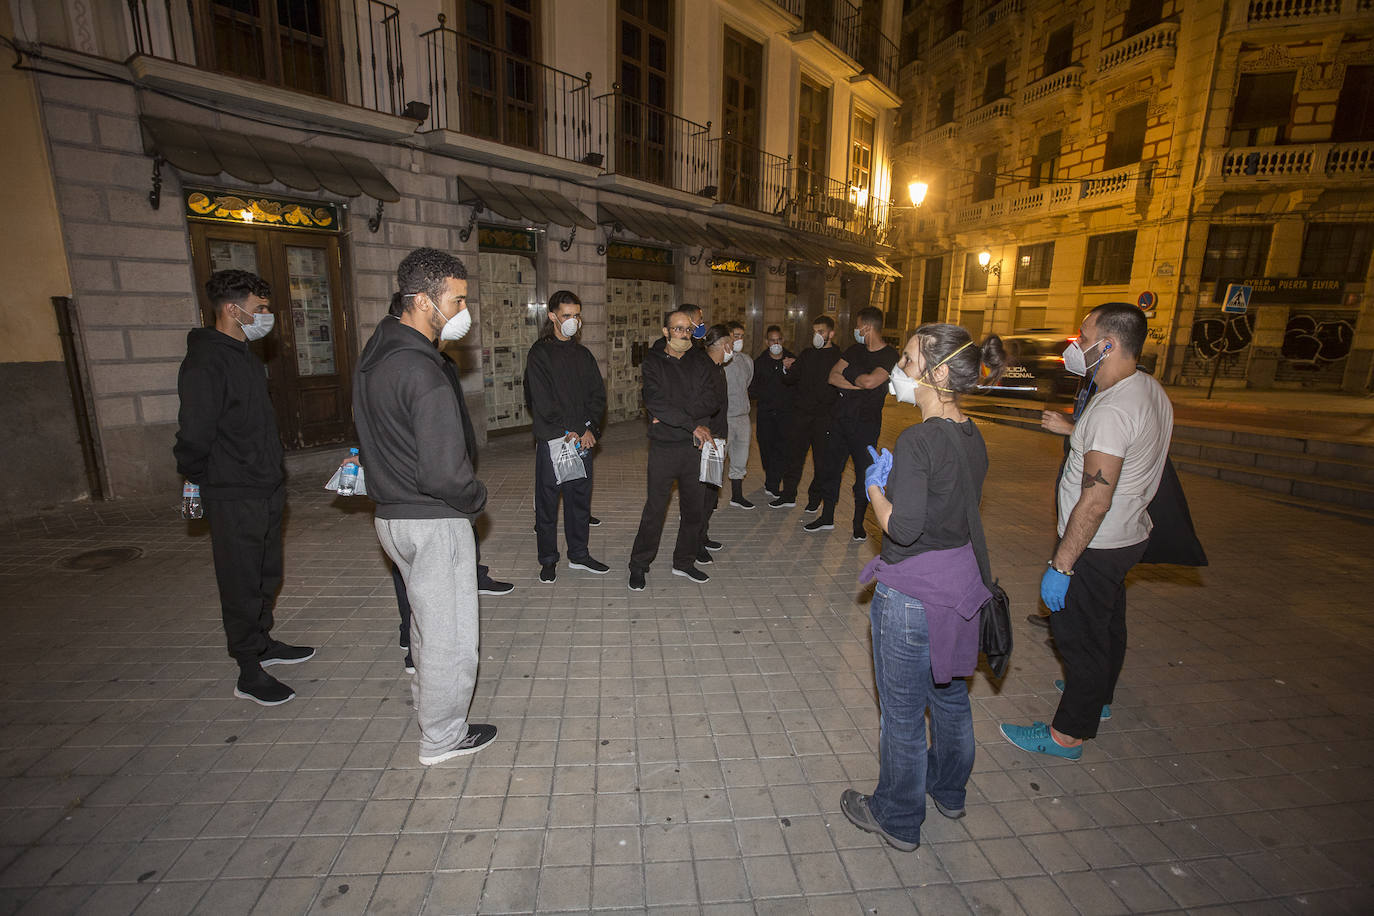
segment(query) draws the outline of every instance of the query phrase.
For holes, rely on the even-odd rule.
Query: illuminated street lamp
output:
[[[917,208],[921,207],[928,191],[928,184],[921,181],[912,181],[908,186],[909,197],[913,206]]]
[[[991,252],[987,249],[982,249],[977,256],[977,263],[985,274],[991,274],[997,277],[1000,282],[1001,268],[1001,259],[994,263],[991,262]]]

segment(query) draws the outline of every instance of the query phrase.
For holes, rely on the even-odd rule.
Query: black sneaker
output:
[[[475,753],[492,742],[496,736],[497,730],[495,726],[487,724],[468,723],[467,733],[457,746],[450,750],[431,756],[419,755],[419,761],[422,765],[430,766],[450,759]]]
[[[539,576],[540,582],[551,583],[556,582],[556,564],[550,563],[548,564],[542,564]]]
[[[588,523],[590,527],[598,527],[603,523],[599,518],[593,516],[589,516]]]
[[[686,577],[697,583],[702,584],[707,582],[711,579],[707,574],[701,571],[694,566],[691,566],[685,569],[681,569],[677,567],[672,567],[672,574],[678,576]]]
[[[791,499],[781,496],[772,501],[768,504],[770,508],[784,508],[795,507],[796,505],[795,499]]]
[[[631,571],[629,577],[628,586],[630,591],[643,591],[646,587],[646,577],[644,572],[636,571]]]
[[[264,706],[274,706],[283,704],[294,698],[295,694],[290,687],[280,682],[259,667],[248,670],[242,670],[233,693],[235,697],[247,699]]]
[[[315,653],[315,649],[311,647],[289,645],[271,638],[267,648],[259,659],[259,664],[264,667],[281,664],[294,664],[306,661],[313,657]]]
[[[745,509],[751,509],[755,508],[755,505],[745,497],[741,496],[737,498],[732,497],[729,504],[734,507]]]
[[[489,577],[479,580],[478,587],[478,593],[484,595],[503,595],[512,592],[515,587],[513,583],[495,580]]]
[[[819,501],[812,501],[807,503],[804,509],[805,513],[813,513],[819,511],[821,504]]]
[[[1026,616],[1026,620],[1033,625],[1044,628],[1050,628],[1050,619],[1048,615],[1042,615],[1038,613],[1032,613]]]
[[[852,532],[852,540],[860,542],[865,542],[868,537],[866,530],[862,528],[855,528]]]
[[[764,492],[771,497],[777,498],[780,494],[772,488],[766,485],[764,486]]]
[[[808,523],[803,526],[804,530],[809,532],[813,532],[833,530],[835,526],[832,522],[820,518]]]
[[[416,670],[410,650],[408,648],[404,660],[404,669],[406,674],[415,674]]]
[[[704,549],[699,550],[695,560],[699,564],[708,565],[713,563],[713,560],[709,552]]]
[[[718,551],[723,549],[724,545],[720,542],[707,538],[704,542],[705,549],[712,551]]]
[[[577,560],[569,560],[569,568],[587,571],[599,575],[609,573],[609,566],[604,564],[589,556]]]

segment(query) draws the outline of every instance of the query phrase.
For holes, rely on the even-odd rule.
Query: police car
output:
[[[1016,397],[1040,401],[1049,401],[1061,398],[1072,399],[1081,380],[1065,369],[1062,352],[1074,338],[1046,329],[1036,329],[1020,334],[1003,336],[1002,340],[1008,359],[1006,368],[996,384],[980,386],[979,393],[989,396]]]

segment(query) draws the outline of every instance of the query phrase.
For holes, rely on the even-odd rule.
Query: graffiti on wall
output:
[[[1344,374],[1345,362],[1351,351],[1355,335],[1355,312],[1336,310],[1293,309],[1285,330],[1276,377],[1276,381],[1298,381],[1311,385],[1338,387]]]
[[[1196,315],[1192,328],[1189,345],[1182,369],[1182,375],[1198,378],[1216,375],[1222,378],[1244,378],[1246,370],[1246,358],[1253,339],[1254,312],[1243,315],[1229,315],[1217,310]]]

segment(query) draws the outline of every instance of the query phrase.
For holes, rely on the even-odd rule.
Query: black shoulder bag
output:
[[[979,650],[985,656],[993,677],[999,680],[1004,677],[1008,668],[1013,645],[1009,598],[996,579],[991,574],[984,531],[977,502],[973,497],[976,492],[966,462],[962,460],[963,448],[958,438],[960,434],[953,423],[941,420],[941,425],[947,429],[953,444],[966,491],[970,496],[967,507],[967,514],[970,537],[983,582],[992,595],[980,608],[980,627]]]

